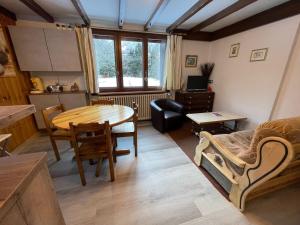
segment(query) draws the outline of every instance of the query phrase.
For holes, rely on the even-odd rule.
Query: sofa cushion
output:
[[[246,131],[233,132],[235,133],[228,134],[214,135],[215,138],[218,143],[222,146],[227,149],[232,153],[243,160],[244,161],[248,163],[254,163],[256,159],[256,154],[253,154],[250,150],[249,152],[250,146],[254,131],[252,130],[244,130]]]
[[[164,113],[164,117],[166,120],[176,118],[176,119],[181,117],[183,116],[179,113],[172,111],[165,111]]]

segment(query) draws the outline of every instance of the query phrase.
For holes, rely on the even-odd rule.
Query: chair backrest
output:
[[[42,113],[45,125],[48,132],[51,133],[52,131],[53,125],[51,121],[52,118],[50,117],[53,117],[53,114],[58,114],[65,111],[64,107],[61,103],[60,105],[56,105],[54,106],[48,107],[42,110]]]
[[[138,114],[139,108],[138,103],[137,105],[134,101],[133,104],[133,108],[134,112],[133,121],[136,122],[138,121]]]
[[[96,100],[91,100],[91,105],[112,105],[114,104],[114,100],[112,99],[94,99]]]
[[[76,154],[80,153],[79,152],[79,143],[83,144],[84,143],[94,144],[99,145],[106,145],[106,148],[109,152],[111,149],[111,131],[110,126],[108,121],[104,121],[106,122],[102,124],[96,123],[91,123],[81,124],[75,125],[72,123],[69,124],[71,133],[71,138]]]

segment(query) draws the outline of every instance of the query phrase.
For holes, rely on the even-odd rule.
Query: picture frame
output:
[[[250,57],[250,62],[263,61],[265,61],[267,56],[268,50],[268,48],[264,48],[260,49],[256,49],[252,50]]]
[[[12,53],[10,48],[8,44],[7,35],[6,31],[4,30],[6,29],[1,26],[0,27],[0,78],[5,77],[15,77],[16,75],[15,66],[13,62]]]
[[[236,57],[237,57],[239,53],[240,43],[235,43],[237,44],[232,44],[230,48],[229,57],[229,58]]]
[[[186,56],[185,67],[197,67],[197,62],[198,56],[196,55],[188,55]]]

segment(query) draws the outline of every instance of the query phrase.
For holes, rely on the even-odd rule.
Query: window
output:
[[[153,35],[148,37],[148,34],[131,33],[127,32],[107,31],[103,30],[99,31],[95,29],[93,30],[94,36],[94,44],[95,58],[99,88],[101,92],[110,91],[127,91],[156,90],[161,89],[162,85],[164,61],[165,49],[165,35]]]
[[[117,82],[115,56],[115,44],[113,39],[107,39],[101,38],[99,39],[94,39],[95,52],[96,60],[96,66],[98,78],[98,83],[100,88],[103,87],[117,87]]]
[[[124,87],[142,87],[143,85],[143,46],[142,41],[138,41],[122,40],[121,43],[122,61],[123,83]]]
[[[165,44],[160,42],[149,42],[148,45],[148,86],[155,87],[161,87],[162,85],[162,78],[161,74],[163,74],[164,59],[165,51]]]

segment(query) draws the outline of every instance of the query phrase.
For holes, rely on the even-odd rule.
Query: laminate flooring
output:
[[[44,134],[40,133],[30,139],[16,150],[14,154],[20,154],[28,152],[47,151],[49,157],[48,164],[61,208],[67,225],[246,225],[250,224],[254,225],[300,225],[300,185],[294,185],[289,187],[248,202],[245,213],[240,212],[234,206],[219,193],[172,139],[169,135],[160,133],[147,124],[143,124],[139,129],[138,141],[139,147],[139,156],[135,158],[133,152],[129,155],[120,157],[115,165],[116,179],[113,183],[109,181],[108,163],[105,159],[102,165],[100,177],[94,177],[95,165],[91,165],[87,162],[84,166],[87,182],[87,186],[82,186],[77,170],[76,162],[72,159],[74,154],[67,141],[59,143],[62,160],[56,163],[48,137]],[[119,142],[119,148],[133,148],[132,138],[121,138]]]

